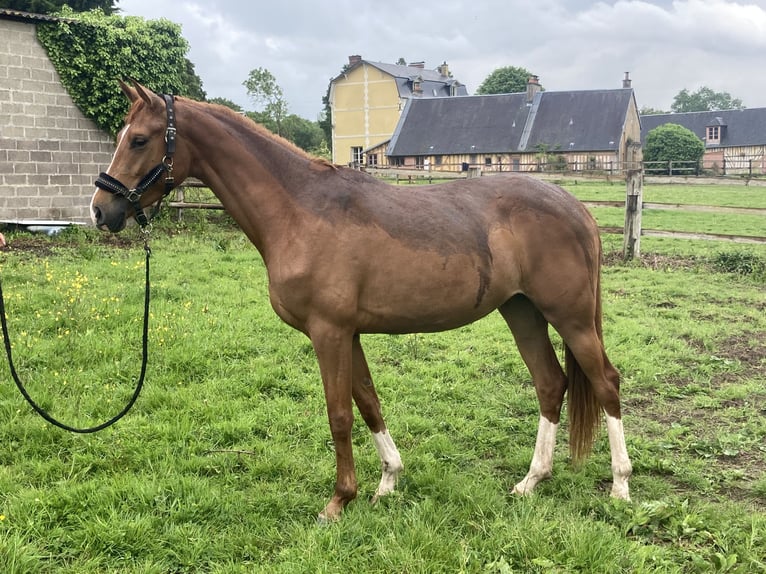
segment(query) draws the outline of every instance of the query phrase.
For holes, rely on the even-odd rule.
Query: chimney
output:
[[[422,77],[420,76],[415,77],[417,78],[413,78],[412,82],[413,86],[413,91],[414,95],[418,96],[422,95],[423,91],[422,86]]]
[[[526,95],[527,104],[531,104],[535,96],[541,89],[539,82],[538,76],[534,75],[529,77],[527,84]]]
[[[420,61],[418,62],[412,62],[408,65],[411,67],[422,69],[426,68],[425,67],[425,63],[424,61]]]
[[[629,72],[625,72],[624,77],[622,81],[622,86],[624,89],[631,88],[632,81],[629,76]]]
[[[355,65],[361,62],[363,60],[362,59],[361,55],[352,55],[348,57],[349,61],[349,65],[350,67]]]
[[[437,70],[442,77],[450,77],[450,74],[448,64],[444,60],[443,64],[437,67]]]

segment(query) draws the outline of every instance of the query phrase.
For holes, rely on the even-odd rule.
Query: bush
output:
[[[717,271],[742,275],[748,275],[757,277],[766,275],[766,259],[752,252],[736,251],[730,252],[719,252],[713,258],[713,264]]]
[[[649,166],[657,166],[648,168],[646,173],[665,175],[697,173],[705,149],[703,143],[695,133],[677,124],[668,123],[651,130],[647,135],[644,147],[644,162]],[[680,168],[670,168],[669,162],[680,165]],[[660,167],[654,162],[664,162],[667,167]]]

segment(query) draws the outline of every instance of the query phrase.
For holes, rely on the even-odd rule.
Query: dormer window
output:
[[[725,136],[726,125],[722,117],[716,117],[706,126],[705,139],[707,145],[719,145]]]

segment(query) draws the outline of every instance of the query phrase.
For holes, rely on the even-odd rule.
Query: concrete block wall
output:
[[[37,22],[11,20],[0,17],[0,220],[39,219],[90,222],[89,207],[96,176],[109,165],[114,149],[113,138],[83,116],[61,84],[57,73],[37,39],[36,30]]]

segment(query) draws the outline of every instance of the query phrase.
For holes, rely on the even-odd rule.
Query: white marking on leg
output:
[[[398,475],[403,470],[403,466],[399,452],[395,444],[388,431],[388,429],[380,432],[372,434],[375,447],[379,455],[381,461],[382,473],[380,483],[372,500],[374,504],[380,497],[392,492],[395,488]]]
[[[119,133],[117,139],[117,143],[116,148],[106,172],[108,175],[112,167],[114,160],[126,134],[131,124],[127,124]],[[96,187],[92,196],[89,207],[90,211],[91,219],[94,225],[96,224],[95,216],[93,208],[93,204],[95,197],[96,193],[100,190]]]
[[[617,418],[606,415],[606,421],[611,454],[611,463],[613,475],[613,484],[611,494],[613,497],[630,501],[628,480],[632,472],[632,466],[627,451],[622,420]]]
[[[557,423],[553,423],[541,415],[539,421],[534,453],[530,466],[529,471],[522,481],[515,485],[512,493],[522,495],[529,495],[540,481],[548,478],[552,475],[553,455],[556,441]]]

